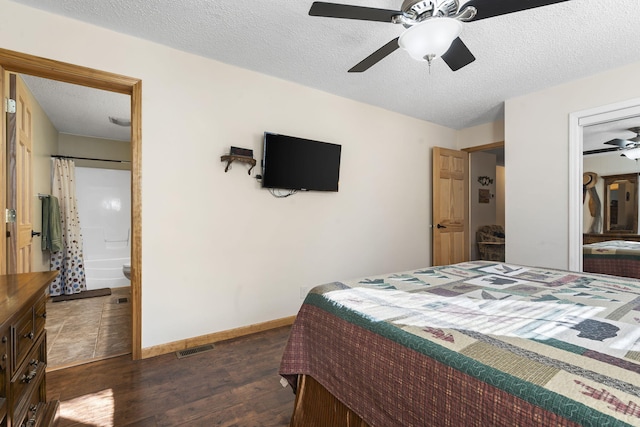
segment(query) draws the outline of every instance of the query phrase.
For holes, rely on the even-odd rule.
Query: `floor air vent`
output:
[[[209,344],[201,346],[192,348],[179,351],[176,352],[177,358],[180,359],[197,354],[198,354],[210,351],[214,349],[214,345],[212,344]]]

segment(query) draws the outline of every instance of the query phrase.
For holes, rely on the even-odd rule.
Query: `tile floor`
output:
[[[131,316],[130,287],[112,288],[112,294],[107,296],[82,299],[60,302],[47,301],[47,371],[54,370],[125,354],[131,353]],[[127,298],[127,302],[117,302],[123,298]]]

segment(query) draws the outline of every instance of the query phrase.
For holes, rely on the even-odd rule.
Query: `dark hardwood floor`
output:
[[[109,427],[185,426],[266,427],[287,426],[293,409],[294,396],[290,387],[284,388],[277,373],[281,356],[291,327],[285,327],[215,344],[214,350],[180,359],[173,353],[138,361],[131,361],[128,355],[47,373],[47,398],[61,401],[58,427],[74,426]]]

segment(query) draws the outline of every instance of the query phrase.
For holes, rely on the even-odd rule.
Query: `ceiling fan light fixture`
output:
[[[460,34],[462,30],[462,23],[456,19],[444,17],[431,18],[412,26],[403,32],[398,41],[399,46],[408,52],[411,57],[417,60],[424,61],[439,57],[448,51],[452,43]]]
[[[126,127],[130,127],[132,122],[128,119],[109,116],[108,118],[111,123],[119,126]]]
[[[622,154],[624,156],[628,158],[633,160],[637,160],[640,159],[640,147],[636,148],[630,149],[629,150],[625,150]]]

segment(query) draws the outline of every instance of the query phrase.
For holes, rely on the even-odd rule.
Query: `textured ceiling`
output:
[[[312,1],[271,0],[267,1],[207,0],[13,0],[18,2],[224,62],[288,80],[456,129],[503,119],[503,100],[635,62],[640,61],[640,0],[572,0],[557,4],[465,24],[461,37],[478,60],[454,73],[440,60],[435,61],[430,70],[425,63],[412,60],[405,52],[399,49],[364,73],[346,73],[349,68],[401,33],[403,27],[392,24],[307,16]],[[333,0],[342,3],[398,10],[402,0]]]
[[[109,117],[130,121],[130,97],[126,95],[30,76],[22,75],[23,79],[57,130],[61,133],[125,141],[130,141],[130,127],[117,126],[109,121]]]

